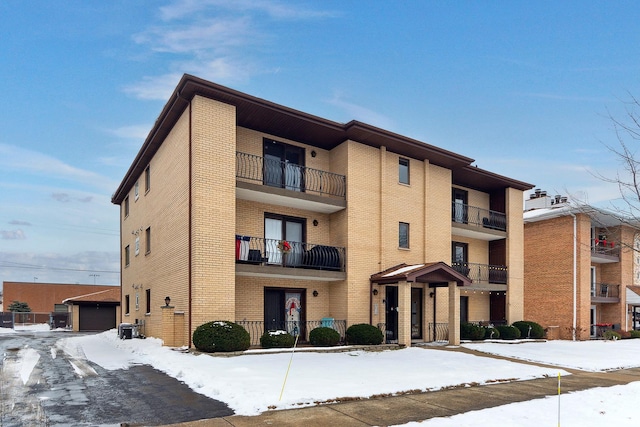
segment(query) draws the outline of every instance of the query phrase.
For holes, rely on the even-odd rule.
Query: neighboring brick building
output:
[[[329,323],[340,329],[356,323],[371,323],[385,329],[389,340],[405,344],[432,339],[436,323],[456,324],[449,331],[449,341],[458,342],[458,320],[512,322],[523,318],[523,243],[522,198],[531,185],[471,166],[473,159],[356,121],[342,124],[297,111],[186,74],[178,85],[111,200],[121,206],[122,280],[123,323],[145,323],[145,335],[163,338],[167,345],[190,345],[194,328],[210,320],[236,320],[249,329],[254,340],[266,329],[298,330],[304,339],[312,326]]]
[[[552,338],[585,340],[599,336],[603,330],[610,328],[627,330],[633,328],[627,313],[626,297],[628,285],[633,285],[634,262],[633,247],[636,231],[612,214],[593,207],[572,204],[566,197],[550,197],[543,191],[537,189],[525,203],[524,220],[525,224],[524,319],[540,323]]]
[[[3,282],[5,308],[6,310],[13,301],[26,302],[33,313],[70,312],[72,322],[66,323],[72,326],[74,331],[85,331],[108,330],[116,327],[116,320],[120,318],[119,308],[120,304],[120,286],[89,285],[52,283],[18,282]]]

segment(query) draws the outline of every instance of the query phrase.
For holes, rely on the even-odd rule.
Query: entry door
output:
[[[460,299],[460,323],[468,323],[468,307],[469,297],[467,296],[461,296]]]
[[[454,222],[463,223],[467,223],[468,219],[467,208],[468,193],[466,191],[455,188],[453,190],[452,197],[453,201],[452,206],[452,218]]]
[[[398,286],[386,286],[386,293],[385,304],[386,316],[385,320],[386,326],[386,343],[395,343],[398,339]]]
[[[264,304],[265,326],[266,331],[284,330],[294,336],[302,334],[302,318],[303,314],[302,299],[302,292],[297,290],[271,289],[265,289]]]
[[[304,181],[303,177],[304,165],[304,149],[300,147],[294,146],[271,140],[264,139],[264,184],[296,191],[304,191]]]
[[[506,294],[501,292],[492,292],[490,295],[490,321],[498,325],[506,323]]]
[[[423,323],[423,289],[419,288],[411,288],[411,338],[419,340],[423,338],[423,331],[422,327]]]
[[[596,320],[597,318],[596,307],[595,305],[591,305],[590,314],[590,336],[591,338],[595,338],[597,334]]]

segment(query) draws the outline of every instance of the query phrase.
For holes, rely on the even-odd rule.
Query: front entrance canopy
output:
[[[431,287],[444,287],[448,286],[448,282],[456,282],[458,286],[467,286],[472,284],[471,279],[464,275],[458,272],[450,266],[443,262],[434,262],[436,263],[416,264],[414,265],[400,264],[378,273],[372,275],[370,278],[371,284],[388,284],[397,283],[403,281],[410,282],[429,283]]]

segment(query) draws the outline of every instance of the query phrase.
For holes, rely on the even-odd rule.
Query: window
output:
[[[135,297],[135,308],[137,312],[139,309],[139,294],[136,290]]]
[[[127,245],[124,250],[124,257],[125,267],[129,266],[130,262],[130,247],[131,246]]]
[[[139,181],[136,181],[135,185],[134,186],[134,197],[136,201],[139,197]]]
[[[146,301],[146,312],[147,314],[151,312],[151,298],[150,289],[146,289],[145,291]]]
[[[305,248],[305,232],[306,220],[303,218],[291,217],[273,214],[265,214],[264,225],[266,252],[269,264],[280,264],[285,261],[287,265],[293,266],[301,264]],[[278,247],[280,241],[285,241],[289,244],[290,248],[285,258],[283,252]]]
[[[139,245],[140,237],[138,236],[136,236],[135,243],[135,255],[137,256],[139,253]]]
[[[403,158],[399,158],[399,182],[403,184],[408,184],[410,183],[409,178],[409,159]]]
[[[150,189],[150,166],[147,166],[145,170],[145,193],[149,191]]]
[[[409,225],[408,223],[400,222],[399,225],[399,247],[408,249],[409,247]]]
[[[127,196],[126,198],[125,196],[123,209],[124,211],[124,216],[125,218],[128,217],[129,213],[129,197]]]
[[[125,308],[125,314],[128,315],[130,311],[130,295],[127,294],[125,297],[125,304],[124,310]]]
[[[151,232],[150,227],[148,227],[145,232],[145,238],[146,242],[145,252],[146,254],[150,253],[151,249]]]

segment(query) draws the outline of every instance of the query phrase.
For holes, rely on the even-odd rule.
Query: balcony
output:
[[[610,263],[619,262],[620,258],[620,245],[613,241],[604,240],[596,239],[591,239],[591,261],[595,263]]]
[[[454,235],[489,241],[502,239],[506,237],[507,220],[505,214],[500,212],[485,209],[460,203],[452,202],[452,234]]]
[[[506,290],[508,271],[507,266],[501,265],[492,265],[475,263],[453,262],[451,265],[452,268],[462,274],[468,277],[472,280],[472,287],[483,290]]]
[[[323,213],[333,213],[346,208],[346,176],[307,167],[287,162],[283,162],[242,152],[236,152],[236,196],[241,199],[273,204]]]
[[[338,247],[300,242],[284,241],[248,236],[236,235],[236,274],[244,276],[269,277],[330,281],[346,280],[345,267],[345,251],[344,247]]]
[[[600,283],[593,283],[591,289],[591,303],[618,303],[620,300],[620,285],[616,284]]]

